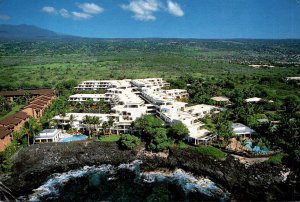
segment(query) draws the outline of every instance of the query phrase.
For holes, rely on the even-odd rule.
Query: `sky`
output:
[[[199,38],[203,39],[244,38],[269,39],[300,38],[300,0],[0,0],[0,24],[26,24],[33,25],[60,33],[86,37],[109,38],[144,38],[149,37],[172,38]]]

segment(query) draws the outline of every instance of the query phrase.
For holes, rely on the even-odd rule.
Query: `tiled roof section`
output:
[[[9,116],[11,117],[8,117],[0,121],[0,124],[6,126],[15,126],[19,124],[22,120],[14,117],[13,116]]]
[[[43,107],[35,104],[31,104],[23,108],[27,108],[40,109],[38,110],[43,109]]]
[[[53,98],[50,96],[43,95],[36,98],[37,99],[45,101],[49,101]]]
[[[30,104],[35,104],[43,107],[48,104],[47,102],[43,100],[39,100],[38,98],[38,100],[37,99],[33,100]]]
[[[0,96],[8,97],[15,96],[20,96],[25,95],[23,94],[27,91],[31,93],[31,94],[35,96],[40,95],[54,95],[54,90],[52,89],[37,89],[35,90],[25,90],[9,91],[2,91],[0,92]]]
[[[0,137],[1,139],[8,135],[12,133],[13,132],[9,130],[3,126],[0,126]]]
[[[30,117],[29,116],[26,112],[18,111],[20,112],[15,113],[17,114],[12,115],[13,117],[18,118],[24,120],[25,120]]]

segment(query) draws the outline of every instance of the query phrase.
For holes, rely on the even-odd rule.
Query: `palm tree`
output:
[[[40,127],[37,122],[32,116],[24,125],[25,131],[28,137],[28,147],[30,144],[30,138],[32,138],[40,131]]]
[[[90,113],[91,108],[94,103],[93,99],[89,99],[84,103],[87,105],[89,113]]]
[[[105,133],[108,127],[109,127],[108,122],[104,121],[102,124],[102,132],[105,136]]]
[[[26,105],[28,105],[29,101],[29,100],[32,96],[32,94],[28,91],[26,90],[23,95],[25,100]]]
[[[71,129],[73,124],[73,123],[75,119],[75,117],[72,113],[69,118],[69,122]]]
[[[109,119],[107,123],[108,123],[109,133],[110,135],[111,133],[111,129],[109,129],[113,126],[114,122],[114,121],[113,117],[109,117]]]
[[[98,118],[100,117],[93,116],[91,121],[94,126],[94,127],[96,130],[97,133],[98,131],[98,127],[101,123],[102,121]]]
[[[91,134],[91,127],[92,121],[91,117],[86,115],[83,120],[83,124],[85,124],[87,126],[89,134],[89,138]]]

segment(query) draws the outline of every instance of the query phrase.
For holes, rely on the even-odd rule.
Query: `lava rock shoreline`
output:
[[[13,165],[11,174],[0,175],[0,181],[8,187],[16,197],[29,194],[47,180],[51,174],[64,172],[86,166],[106,164],[118,165],[124,163],[128,163],[138,159],[143,161],[142,170],[170,169],[181,168],[196,175],[207,177],[216,183],[224,187],[232,194],[232,198],[236,200],[299,200],[299,180],[298,175],[287,168],[283,166],[273,166],[266,163],[262,163],[246,166],[229,154],[224,160],[216,160],[204,155],[197,153],[190,149],[180,149],[175,147],[170,149],[169,154],[167,158],[156,156],[141,155],[140,148],[130,151],[131,150],[124,151],[119,149],[117,143],[109,143],[89,141],[81,142],[59,143],[51,143],[40,145],[33,145],[20,150],[13,158]]]

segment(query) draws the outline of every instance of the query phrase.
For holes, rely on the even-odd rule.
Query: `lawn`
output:
[[[12,109],[11,111],[6,114],[0,116],[0,120],[2,120],[9,116],[14,114],[20,110],[24,105],[15,105]]]
[[[114,135],[108,135],[100,136],[99,141],[102,142],[116,142],[120,139],[120,135],[112,134]]]

